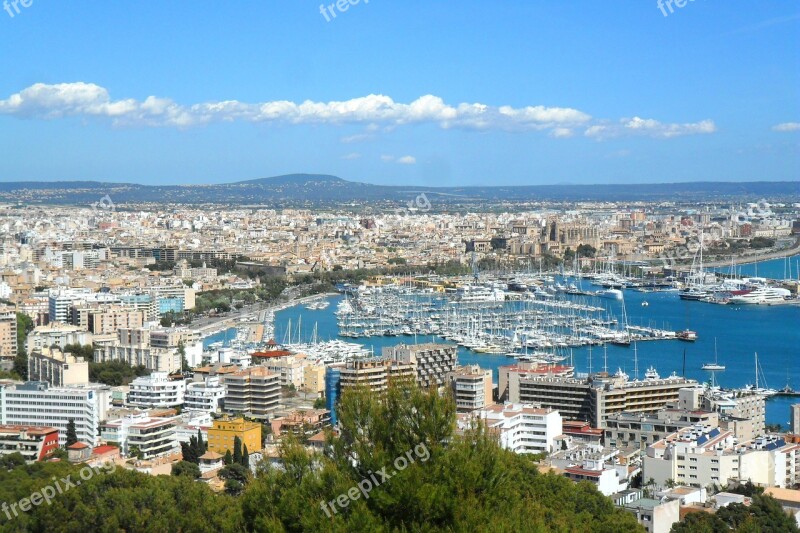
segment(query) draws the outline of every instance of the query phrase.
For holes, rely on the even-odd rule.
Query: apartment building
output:
[[[55,387],[61,387],[89,383],[89,363],[82,357],[77,357],[69,353],[64,353],[60,348],[39,348],[30,353],[28,357],[28,378],[32,381],[44,381]]]
[[[123,305],[132,309],[143,313],[144,322],[157,320],[158,316],[158,307],[154,297],[150,293],[142,292],[136,293],[127,293],[119,294],[118,297]]]
[[[318,394],[324,393],[325,389],[325,366],[308,364],[304,367],[303,372],[304,376],[302,390],[307,393]]]
[[[59,448],[59,432],[57,428],[45,426],[7,425],[0,425],[0,456],[16,453],[20,453],[28,463],[41,461],[48,457],[53,451]]]
[[[226,390],[224,405],[225,410],[229,412],[244,413],[260,418],[266,417],[279,407],[280,399],[280,376],[264,367],[253,367],[224,375],[224,383]]]
[[[145,320],[145,314],[143,311],[121,306],[108,306],[99,308],[77,308],[73,307],[73,316],[78,315],[79,320],[83,321],[83,314],[85,314],[85,328],[94,334],[115,334],[119,328],[141,328]],[[72,324],[77,324],[74,320]]]
[[[94,353],[95,361],[99,362],[114,361],[122,361],[131,366],[142,366],[154,372],[163,372],[170,373],[181,370],[182,360],[176,347],[165,348],[151,346],[152,330],[145,328],[122,328],[117,331],[117,340],[111,343],[96,346]]]
[[[509,401],[516,403],[531,403],[558,410],[566,419],[585,420],[595,427],[604,427],[605,419],[612,414],[626,412],[655,412],[672,404],[677,403],[680,389],[697,385],[696,381],[676,376],[664,378],[631,381],[623,374],[611,376],[604,374],[594,374],[586,378],[574,378],[527,372],[509,372],[508,378]]]
[[[18,352],[18,347],[16,307],[8,306],[0,306],[0,363],[12,364]]]
[[[382,348],[382,357],[390,359],[400,365],[415,365],[417,372],[417,380],[420,386],[427,388],[433,386],[439,388],[448,384],[447,375],[454,370],[457,364],[457,346],[452,344],[434,343],[426,343],[411,345],[402,344]]]
[[[647,447],[643,466],[645,479],[653,478],[658,485],[665,486],[669,480],[688,485],[702,487],[712,484],[724,485],[732,481],[750,481],[761,486],[788,487],[800,481],[800,444],[788,443],[781,437],[760,437],[751,441],[739,442],[731,431],[699,425],[684,429]]]
[[[281,386],[287,387],[292,386],[299,390],[303,387],[305,372],[305,368],[308,364],[304,355],[292,354],[276,357],[263,358],[261,364],[271,372],[279,375]]]
[[[461,412],[468,412],[487,407],[493,404],[492,394],[493,388],[491,370],[482,368],[477,365],[470,365],[462,367],[458,367],[448,375],[452,386],[457,410]]]
[[[221,409],[225,396],[225,388],[221,383],[219,377],[214,376],[212,377],[205,377],[202,382],[187,383],[184,401],[184,410],[189,411],[201,411],[211,413],[216,413]]]
[[[563,475],[574,482],[588,481],[597,486],[598,491],[607,497],[628,489],[629,479],[624,473],[627,469],[627,465],[618,465],[610,464],[610,454],[595,453],[582,458],[577,462],[567,465],[563,469]]]
[[[247,421],[243,418],[237,418],[229,419],[222,419],[214,420],[212,427],[208,429],[208,450],[217,453],[224,454],[228,451],[233,452],[235,439],[237,436],[241,441],[243,446],[247,446],[249,452],[261,450],[263,446],[262,439],[262,428],[261,423],[257,422]]]
[[[171,299],[180,301],[181,310],[189,310],[194,308],[196,299],[195,296],[196,293],[194,289],[185,286],[181,284],[182,285],[150,287],[148,289],[151,294],[153,294],[154,298],[157,302],[162,299],[172,300]]]
[[[795,404],[791,406],[791,431],[795,434],[800,434],[800,402],[799,404]]]
[[[366,388],[373,392],[380,393],[387,390],[390,378],[402,378],[413,379],[418,376],[416,363],[399,363],[387,357],[375,358],[353,359],[340,368],[340,381],[338,385],[340,390],[351,388]]]
[[[613,448],[620,448],[637,447],[643,450],[650,444],[657,442],[682,429],[700,424],[711,427],[719,427],[719,414],[715,412],[698,411],[674,408],[667,408],[654,413],[615,413],[606,417],[604,435],[606,445]]]
[[[155,372],[150,375],[136,378],[130,385],[130,389],[127,398],[127,405],[143,408],[170,407],[183,405],[186,388],[186,382],[182,380],[170,380],[167,372]]]
[[[123,454],[129,457],[135,455],[137,451],[141,453],[142,458],[147,459],[168,455],[177,452],[180,448],[176,435],[176,417],[153,418],[143,413],[128,416],[103,423],[101,427],[101,437],[106,443],[119,447]]]
[[[35,327],[28,335],[26,346],[27,352],[30,353],[37,349],[46,348],[56,345],[63,349],[69,344],[91,345],[93,341],[93,335],[77,326],[58,323],[52,323]]]
[[[699,409],[720,413],[720,427],[733,430],[739,440],[750,440],[758,436],[764,435],[766,431],[766,401],[763,395],[750,392],[724,392],[705,386],[695,386],[679,391],[679,407],[686,409]]]
[[[70,420],[74,421],[79,441],[92,446],[99,445],[98,432],[101,411],[106,408],[99,403],[103,401],[97,391],[90,388],[61,388],[51,387],[45,382],[28,382],[21,385],[0,385],[0,424],[38,426],[51,426],[59,429],[59,444],[63,446],[66,441],[67,426]]]
[[[554,450],[555,439],[562,434],[562,419],[559,413],[551,409],[545,409],[530,405],[507,403],[503,405],[494,405],[465,414],[459,416],[459,424],[463,430],[473,419],[479,420],[485,424],[489,430],[497,434],[502,447],[516,453],[548,453]]]
[[[92,293],[91,289],[77,288],[61,289],[51,290],[48,294],[48,314],[50,322],[68,323],[70,318],[70,310],[72,306],[86,300]]]

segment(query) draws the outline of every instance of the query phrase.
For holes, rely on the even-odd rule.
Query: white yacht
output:
[[[613,289],[608,289],[599,291],[595,293],[596,296],[602,298],[618,300],[623,300],[623,291],[619,289],[615,289],[611,288]]]
[[[791,297],[791,291],[781,288],[762,288],[749,293],[731,297],[729,303],[737,305],[766,305],[782,303]]]

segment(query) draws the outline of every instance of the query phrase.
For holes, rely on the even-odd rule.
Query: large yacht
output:
[[[731,304],[744,305],[766,305],[782,303],[791,297],[791,291],[781,288],[762,288],[749,293],[731,297],[729,301]]]

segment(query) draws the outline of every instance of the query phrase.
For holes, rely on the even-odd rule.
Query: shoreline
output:
[[[226,317],[218,321],[213,322],[197,328],[202,340],[223,330],[234,328],[240,323],[240,319],[244,316],[255,313],[259,315],[263,313],[276,312],[291,307],[304,304],[315,300],[327,298],[337,295],[339,293],[319,293],[283,302],[272,304],[263,308],[259,307],[247,309],[243,308],[234,315]],[[194,329],[190,324],[188,327]]]
[[[792,246],[786,249],[767,253],[762,255],[744,256],[734,258],[736,266],[756,263],[778,259],[782,259],[794,257],[800,255],[800,236],[798,236]],[[727,260],[714,261],[705,263],[703,267],[712,268],[727,267],[732,263],[730,258]]]

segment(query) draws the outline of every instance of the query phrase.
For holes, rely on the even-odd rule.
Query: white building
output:
[[[48,295],[48,306],[49,322],[67,323],[70,315],[70,307],[77,302],[85,301],[92,293],[91,289],[79,288],[64,288],[60,289],[51,290]]]
[[[581,463],[568,466],[564,469],[564,475],[568,478],[575,482],[584,481],[589,481],[595,484],[600,492],[606,496],[609,496],[628,489],[628,479],[623,475],[620,474],[621,470],[627,469],[627,465],[613,465],[607,464],[608,457],[598,454],[583,459]]]
[[[732,432],[708,427],[697,426],[680,431],[647,447],[643,475],[645,479],[653,478],[658,486],[665,486],[668,479],[681,484],[701,487],[713,484],[724,485],[732,481],[749,481],[760,486],[789,487],[800,481],[800,444],[787,444],[782,438],[771,436],[738,443]]]
[[[77,326],[57,323],[52,323],[48,325],[35,327],[29,334],[26,342],[26,346],[28,353],[32,353],[35,349],[49,348],[53,345],[57,345],[62,349],[68,344],[91,345],[93,341],[93,335],[89,332]]]
[[[95,390],[88,388],[52,388],[45,382],[28,382],[22,385],[0,385],[0,424],[40,426],[51,426],[59,429],[59,443],[65,445],[67,428],[70,420],[74,421],[79,441],[91,446],[99,445],[98,431],[101,408],[99,395]]]
[[[491,406],[475,411],[469,415],[464,415],[460,418],[462,428],[474,417],[484,421],[488,429],[498,432],[501,446],[516,453],[535,453],[550,452],[554,450],[554,442],[557,437],[562,434],[562,419],[558,411],[535,407],[531,405],[506,403],[508,404]]]
[[[184,402],[184,409],[188,411],[203,411],[211,413],[219,412],[225,396],[225,387],[220,382],[218,377],[213,376],[211,377],[205,377],[204,381],[191,383],[187,384]]]
[[[180,448],[176,435],[176,419],[172,417],[158,418],[151,418],[145,414],[138,414],[107,422],[102,425],[101,432],[102,439],[106,442],[120,447],[123,454],[127,456],[132,455],[137,448],[144,458],[158,457],[176,452]]]
[[[171,407],[182,405],[184,400],[186,384],[184,380],[174,381],[170,380],[166,372],[155,372],[149,376],[138,377],[131,383],[127,401],[129,405],[142,408]]]
[[[178,416],[176,428],[176,438],[179,443],[184,442],[188,444],[192,437],[197,437],[198,429],[205,443],[208,441],[208,429],[213,426],[213,420],[210,413],[199,411],[187,411]]]

